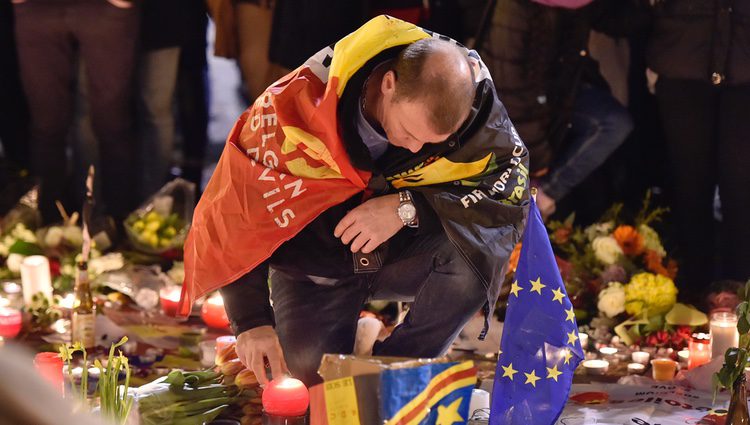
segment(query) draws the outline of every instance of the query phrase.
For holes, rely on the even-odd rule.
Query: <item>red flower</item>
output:
[[[50,273],[52,278],[54,278],[60,276],[60,264],[59,260],[50,257],[49,261]]]

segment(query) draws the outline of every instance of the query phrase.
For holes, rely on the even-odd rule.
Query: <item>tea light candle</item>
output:
[[[723,357],[727,349],[731,347],[737,347],[739,343],[739,336],[737,328],[738,319],[737,315],[731,312],[718,312],[711,315],[710,326],[710,331],[712,358]]]
[[[711,348],[709,335],[702,333],[693,334],[688,346],[689,348],[688,369],[692,369],[694,368],[710,362],[711,358]]]
[[[631,354],[632,361],[636,363],[643,364],[643,365],[648,364],[649,358],[650,360],[650,355],[648,352],[642,351],[636,351]]]
[[[584,351],[587,349],[588,345],[589,338],[588,334],[584,333],[579,333],[579,339],[581,346]]]
[[[657,381],[669,381],[673,379],[677,369],[677,362],[670,359],[665,359],[661,358],[659,359],[655,359],[651,361],[653,379]]]
[[[31,304],[33,295],[41,291],[47,297],[51,299],[52,295],[52,289],[50,269],[48,260],[45,256],[39,255],[32,255],[24,258],[20,267],[23,289],[24,302],[27,305]]]
[[[645,370],[646,366],[644,364],[640,363],[629,363],[627,367],[628,373],[633,374],[642,374]]]
[[[45,381],[49,382],[54,388],[62,394],[64,393],[63,364],[62,358],[55,352],[44,352],[36,354],[34,361],[34,365],[37,370]]]
[[[215,362],[217,344],[213,341],[209,340],[199,342],[199,347],[201,355],[200,359],[202,366],[207,367],[214,366]]]
[[[613,347],[603,347],[599,349],[599,351],[601,355],[606,357],[615,355],[618,351],[618,349]]]
[[[174,317],[176,315],[181,295],[182,286],[169,286],[161,289],[160,292],[160,301],[163,313],[168,316]]]
[[[229,327],[229,321],[224,306],[223,299],[219,293],[217,292],[205,301],[201,309],[201,317],[208,326],[214,328],[223,329]]]
[[[585,369],[588,374],[595,375],[602,375],[606,373],[609,366],[609,362],[605,360],[597,359],[590,360],[586,360],[581,363]]]
[[[679,351],[678,352],[678,358],[680,362],[684,362],[687,363],[689,359],[690,353],[688,349],[684,349]]]
[[[20,333],[22,326],[22,316],[21,312],[15,309],[7,307],[0,307],[0,338],[9,339],[16,337]]]
[[[225,335],[223,336],[217,337],[215,343],[215,348],[216,352],[220,351],[225,347],[232,344],[236,343],[236,337],[232,335]]]

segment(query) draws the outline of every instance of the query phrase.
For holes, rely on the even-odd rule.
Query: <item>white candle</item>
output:
[[[629,363],[627,367],[628,372],[632,374],[642,374],[645,370],[645,365],[644,365],[640,363]]]
[[[590,360],[586,360],[581,363],[585,369],[589,374],[598,375],[602,375],[606,373],[608,369],[609,362],[605,360],[594,359]]]
[[[613,347],[603,347],[599,349],[600,354],[604,356],[611,356],[617,353],[618,349]]]
[[[588,346],[588,342],[589,338],[588,334],[584,333],[579,333],[579,339],[581,346],[584,351],[586,350]]]
[[[632,353],[631,357],[632,357],[633,362],[643,364],[648,364],[649,359],[651,355],[647,352],[643,351],[637,351]]]
[[[47,297],[51,299],[52,295],[52,289],[49,262],[46,257],[39,255],[32,255],[24,258],[20,268],[23,288],[24,303],[27,305],[31,304],[33,295],[41,291]]]
[[[710,324],[710,329],[712,353],[712,358],[723,357],[728,348],[739,346],[739,336],[737,328],[738,319],[735,313],[727,312],[719,312],[712,314]]]
[[[678,357],[681,362],[688,362],[690,353],[688,349],[684,349],[679,351],[678,352]]]

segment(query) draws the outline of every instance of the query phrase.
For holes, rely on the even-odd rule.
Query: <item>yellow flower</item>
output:
[[[628,314],[633,315],[640,315],[644,310],[650,315],[660,314],[668,312],[676,302],[677,290],[672,280],[667,277],[650,273],[640,273],[633,276],[630,281],[625,287],[625,309]]]

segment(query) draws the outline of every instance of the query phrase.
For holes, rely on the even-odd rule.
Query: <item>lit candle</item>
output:
[[[31,304],[33,295],[41,291],[47,297],[51,299],[52,293],[51,277],[49,263],[48,259],[41,255],[32,255],[24,258],[20,268],[23,288],[24,303],[27,305]]]
[[[647,352],[643,351],[636,351],[631,354],[631,355],[633,362],[642,364],[644,365],[648,363],[650,356],[651,355]]]
[[[659,358],[661,359],[655,359],[651,361],[653,379],[657,381],[669,381],[673,379],[677,369],[677,362],[670,359]]]
[[[690,353],[688,349],[685,349],[678,351],[678,358],[680,362],[687,364],[689,360]]]
[[[215,346],[216,352],[219,352],[227,346],[236,343],[236,337],[232,335],[225,335],[216,338]]]
[[[170,286],[160,289],[160,299],[162,310],[165,315],[173,317],[176,316],[177,311],[182,289],[181,286]]]
[[[688,369],[692,369],[694,368],[710,362],[711,358],[711,348],[709,335],[702,333],[693,334],[689,342],[689,346]]]
[[[60,299],[59,304],[60,307],[67,309],[72,309],[74,305],[75,301],[75,294],[71,293],[68,293]]]
[[[9,339],[16,337],[22,329],[22,316],[21,312],[15,309],[7,307],[0,307],[0,338]]]
[[[604,375],[607,371],[609,366],[609,362],[605,360],[595,359],[590,360],[586,360],[582,362],[582,364],[588,374],[595,375]]]
[[[309,393],[306,387],[300,380],[289,377],[282,377],[273,380],[267,385],[262,395],[262,403],[267,422],[272,423],[287,423],[292,424],[294,419],[299,418],[304,422],[306,412],[309,404]]]
[[[618,351],[618,349],[613,347],[603,347],[599,349],[599,351],[601,355],[606,357],[615,355]]]
[[[727,349],[733,347],[737,347],[739,343],[739,336],[737,328],[738,318],[736,314],[729,312],[718,312],[711,315],[710,326],[710,333],[712,352],[711,358],[723,357]]]
[[[206,340],[199,343],[199,347],[201,355],[200,360],[202,366],[206,367],[210,367],[215,365],[216,350],[216,343],[210,340]]]
[[[209,327],[223,329],[229,327],[229,321],[224,306],[223,299],[219,293],[217,292],[206,300],[203,304],[201,311],[201,317],[203,320]]]
[[[640,363],[629,363],[627,367],[628,372],[631,374],[642,374],[645,370],[645,365]]]

